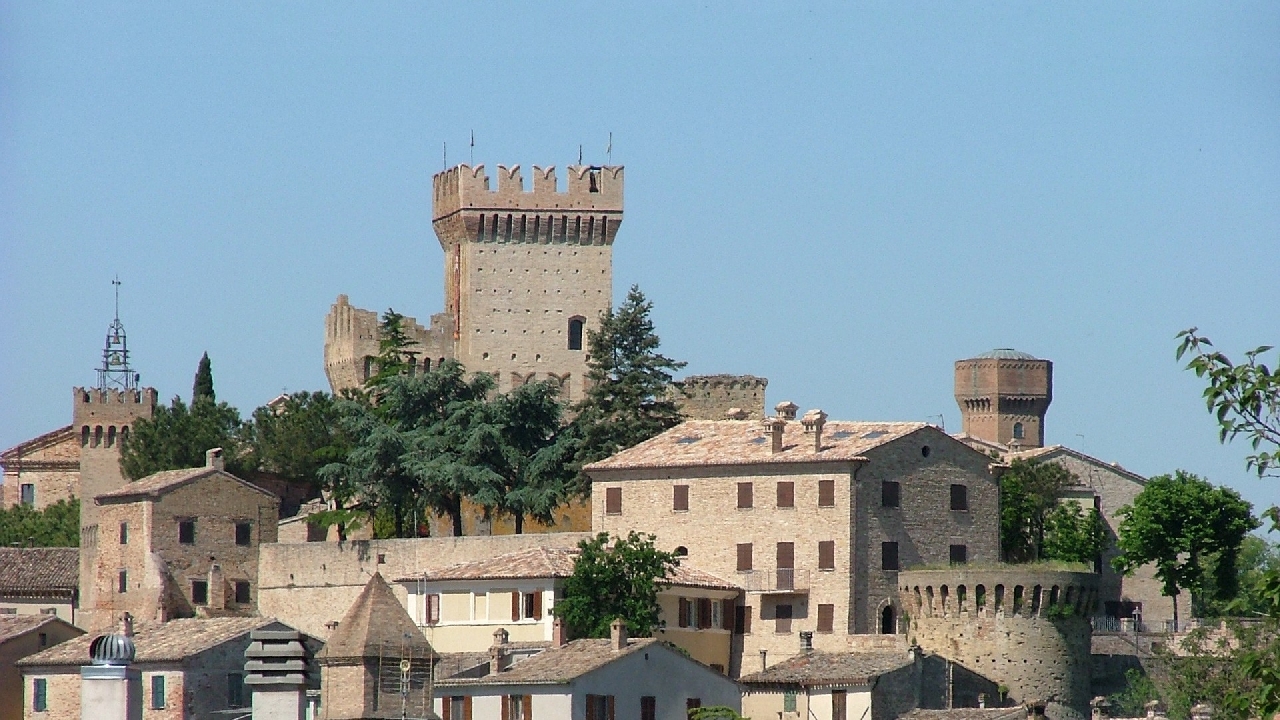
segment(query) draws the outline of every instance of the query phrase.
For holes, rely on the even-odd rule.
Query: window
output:
[[[127,592],[128,578],[126,570],[120,570],[118,574],[118,593],[124,594],[123,593]]]
[[[150,701],[150,709],[165,709],[166,705],[165,698],[165,676],[161,674],[155,674],[151,676]]]
[[[781,481],[777,483],[777,508],[794,508],[794,483],[790,481]]]
[[[48,644],[48,637],[47,633],[42,632],[38,634],[39,646],[42,647],[46,647]]]
[[[195,523],[194,519],[184,519],[179,521],[179,540],[180,544],[195,544]]]
[[[835,541],[820,541],[818,544],[818,570],[835,570]]]
[[[641,720],[656,720],[656,698],[653,696],[642,696],[640,703],[641,710],[640,713]]]
[[[568,350],[583,350],[583,340],[584,318],[578,317],[571,317],[568,322]]]
[[[701,702],[700,698],[692,697],[694,698],[686,698],[686,713],[690,712],[701,707]]]
[[[535,590],[535,592],[522,593],[522,603],[523,619],[531,619],[538,620],[542,619],[542,593]]]
[[[962,484],[952,484],[950,492],[951,501],[950,506],[952,511],[966,511],[969,509],[967,493],[967,486]]]
[[[503,698],[505,705],[503,716],[504,720],[531,720],[532,714],[531,701],[533,696],[527,695],[511,695]]]
[[[831,694],[832,704],[832,712],[831,716],[832,720],[847,720],[847,691],[843,690],[833,690]]]
[[[751,626],[752,608],[749,606],[736,606],[734,618],[734,633],[740,635],[751,634]]]
[[[691,627],[691,622],[690,601],[685,598],[678,598],[678,627],[683,628]]]
[[[817,616],[817,632],[822,633],[832,633],[834,620],[834,604],[819,604]]]
[[[1024,425],[1020,422],[1015,422],[1013,426],[1013,438],[1018,439],[1024,439],[1025,436],[1024,431]]]
[[[778,542],[776,545],[776,567],[780,570],[794,568],[794,542]]]
[[[20,485],[20,503],[25,506],[32,507],[35,503],[35,488],[34,484],[25,483]]]
[[[892,508],[896,508],[900,507],[900,484],[896,481],[882,481],[882,507]]]
[[[748,572],[753,569],[752,564],[753,547],[751,543],[739,543],[737,546],[737,571],[742,572]]]
[[[725,629],[724,624],[723,605],[722,601],[717,600],[713,600],[708,602],[710,603],[710,620],[709,627],[716,629]]]
[[[882,570],[891,571],[895,571],[899,570],[898,542],[882,542]]]
[[[818,507],[835,507],[835,484],[834,480],[819,480],[818,485]]]
[[[445,699],[443,703],[443,720],[470,720],[471,716],[471,697],[467,696],[454,696]]]
[[[696,609],[697,629],[710,629],[713,625],[712,611],[713,605],[711,599],[705,598],[700,598],[695,601]]]
[[[588,694],[586,697],[586,720],[615,720],[614,715],[615,707],[614,696],[610,695],[592,695]]]
[[[897,630],[896,619],[896,615],[892,605],[886,605],[881,614],[881,634],[896,634]]]
[[[239,546],[249,546],[251,543],[251,528],[252,526],[250,522],[237,522],[235,525],[235,543]]]
[[[192,603],[198,605],[205,605],[208,601],[208,583],[204,580],[194,580],[191,584]]]
[[[428,594],[424,596],[424,621],[426,625],[434,625],[439,623],[440,619],[440,594]]]
[[[606,514],[615,515],[620,515],[622,512],[622,489],[618,487],[606,489]]]
[[[673,510],[678,512],[689,511],[689,485],[675,485],[673,488]]]
[[[793,612],[793,606],[790,604],[778,604],[775,609],[775,632],[779,634],[789,634],[791,631]]]
[[[119,528],[119,543],[122,545],[128,545],[128,526],[127,522],[121,522]]]
[[[234,585],[235,590],[234,593],[235,603],[239,605],[249,605],[251,602],[251,587],[249,581],[237,580]]]
[[[954,544],[949,546],[949,560],[951,565],[961,565],[967,563],[967,546],[962,544]]]
[[[677,546],[674,551],[674,554],[678,557],[688,557],[689,552],[686,546]]]
[[[797,693],[793,691],[785,691],[783,698],[783,712],[797,712]]]
[[[753,483],[749,482],[739,482],[737,485],[737,507],[740,509],[748,509],[753,507]]]
[[[44,712],[48,710],[47,697],[47,680],[43,678],[37,678],[33,680],[32,697],[32,707],[35,712]]]
[[[227,676],[227,702],[229,707],[234,708],[244,707],[244,678],[242,674],[238,673],[229,673]]]

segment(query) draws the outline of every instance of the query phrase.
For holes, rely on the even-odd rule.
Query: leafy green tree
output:
[[[286,397],[278,403],[257,408],[253,414],[253,437],[256,457],[261,469],[290,480],[322,485],[318,476],[320,468],[345,457],[349,444],[338,423],[337,399],[324,392],[297,392]]]
[[[611,540],[608,533],[599,533],[594,539],[581,541],[573,573],[565,582],[563,599],[556,604],[553,613],[562,618],[575,636],[601,638],[610,636],[610,625],[615,618],[621,618],[626,622],[629,634],[638,637],[647,637],[662,626],[657,599],[658,592],[669,585],[664,581],[674,570],[680,562],[675,554],[656,549],[653,543],[656,537],[631,531],[626,538],[616,537]]]
[[[579,467],[640,443],[680,423],[683,417],[672,397],[672,373],[684,367],[686,363],[673,360],[659,353],[660,341],[650,317],[652,305],[637,286],[633,286],[618,310],[608,309],[601,315],[599,329],[588,331],[588,389],[585,398],[576,407],[575,434],[580,444],[576,451],[576,462]],[[587,493],[586,477],[579,477],[578,493]]]
[[[414,344],[404,329],[404,316],[389,308],[382,316],[379,327],[379,354],[376,359],[376,372],[366,380],[365,387],[371,389],[383,386],[392,378],[409,373],[411,365],[410,355],[406,350]]]
[[[204,397],[189,408],[178,397],[174,397],[169,407],[158,406],[152,418],[135,421],[127,440],[121,443],[121,469],[128,478],[136,480],[159,471],[203,466],[207,449],[223,447],[228,472],[243,476],[257,467],[252,453],[251,430],[243,423],[237,410],[226,403],[216,403]]]
[[[0,546],[67,547],[79,546],[79,499],[70,500],[61,500],[40,510],[21,504],[8,508],[0,509]]]
[[[1077,563],[1093,563],[1104,548],[1107,536],[1105,522],[1097,508],[1091,508],[1086,512],[1079,503],[1067,500],[1059,502],[1044,518],[1044,534],[1043,559]]]
[[[738,712],[727,706],[707,706],[688,710],[688,716],[689,720],[751,720],[742,716]]]
[[[1255,454],[1246,457],[1246,467],[1257,472],[1259,476],[1278,475],[1276,469],[1280,462],[1280,356],[1274,370],[1259,359],[1273,347],[1261,346],[1245,353],[1245,362],[1237,364],[1215,349],[1208,338],[1198,335],[1198,329],[1193,327],[1178,334],[1180,342],[1176,355],[1179,360],[1190,353],[1189,369],[1209,383],[1203,394],[1207,407],[1219,423],[1220,442],[1228,442],[1243,434],[1247,437]]]
[[[1194,596],[1204,590],[1205,563],[1216,556],[1216,592],[1225,597],[1233,596],[1238,552],[1246,535],[1261,525],[1251,512],[1251,505],[1230,489],[1213,485],[1193,474],[1179,470],[1173,475],[1158,476],[1150,479],[1131,505],[1123,506],[1117,514],[1124,518],[1119,528],[1119,546],[1122,554],[1112,561],[1116,569],[1127,574],[1140,566],[1152,563],[1156,566],[1155,576],[1163,583],[1163,593],[1173,599],[1175,626],[1178,622],[1177,598],[1183,588]]]
[[[1153,700],[1160,701],[1161,697],[1153,680],[1141,668],[1131,668],[1125,671],[1126,685],[1124,689],[1107,697],[1112,713],[1114,717],[1145,717],[1145,704]]]
[[[1033,562],[1044,558],[1046,534],[1046,520],[1058,505],[1061,491],[1075,482],[1075,476],[1063,466],[1053,462],[1031,462],[1021,459],[1015,459],[1008,470],[1001,476],[1001,541],[1006,562]]]
[[[199,362],[193,383],[192,400],[193,405],[204,399],[212,402],[216,402],[211,364],[208,354],[204,352]]]

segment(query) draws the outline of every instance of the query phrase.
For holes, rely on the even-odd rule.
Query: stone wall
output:
[[[0,488],[0,508],[19,504],[22,500],[21,489],[22,485],[31,485],[34,492],[34,508],[42,509],[61,500],[67,500],[80,496],[79,468],[80,464],[80,433],[70,425],[22,443],[0,455],[0,464],[3,468],[3,484]]]
[[[957,361],[955,365],[955,398],[961,411],[964,434],[1008,446],[1014,440],[1024,448],[1044,446],[1044,431],[1043,418],[1052,399],[1052,362],[1028,357],[1024,358],[981,357]],[[1015,424],[1021,424],[1022,438],[1016,438]]]
[[[934,653],[1009,689],[1009,698],[1015,702],[1046,701],[1050,718],[1087,718],[1090,695],[1090,627],[1088,619],[1098,601],[1097,577],[1091,574],[1021,569],[1011,565],[1008,569],[926,570],[899,573],[899,592],[910,616],[911,639],[927,652]]]
[[[761,420],[765,417],[765,392],[769,381],[765,378],[748,375],[720,375],[690,376],[675,383],[675,399],[686,419],[723,420],[730,409],[736,408],[746,412],[744,419]]]

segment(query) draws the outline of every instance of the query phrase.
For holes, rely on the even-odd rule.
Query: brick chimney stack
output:
[[[490,674],[496,674],[507,670],[510,664],[510,649],[508,645],[509,635],[507,631],[503,628],[499,628],[493,632],[494,642],[490,649]]]
[[[614,651],[619,651],[628,646],[628,637],[626,624],[624,620],[620,618],[616,618],[611,624],[611,643]]]
[[[773,417],[764,419],[763,424],[765,432],[771,437],[771,453],[776,454],[782,451],[783,447],[783,439],[786,422],[779,417]]]
[[[567,640],[567,632],[565,624],[562,618],[556,617],[553,622],[552,629],[551,647],[560,647],[566,644]]]
[[[822,434],[824,425],[828,415],[820,409],[815,408],[807,412],[804,416],[801,421],[806,433],[813,435],[814,444],[813,446],[814,452],[820,452],[822,449]]]
[[[211,448],[206,453],[206,467],[218,470],[225,470],[225,463],[224,452],[222,448]]]
[[[795,420],[799,409],[797,405],[789,401],[784,401],[779,403],[775,407],[775,411],[778,417],[783,420]]]

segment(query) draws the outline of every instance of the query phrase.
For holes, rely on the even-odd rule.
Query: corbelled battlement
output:
[[[1092,573],[1049,570],[1025,569],[1010,565],[1009,569],[967,569],[902,571],[899,575],[901,601],[913,617],[946,617],[1000,615],[1011,618],[1061,618],[1071,616],[1090,617],[1098,604],[1098,576]]]
[[[533,185],[531,193],[525,191],[520,165],[498,165],[497,188],[492,190],[483,164],[473,167],[462,164],[436,174],[433,179],[433,220],[438,220],[460,210],[520,210],[533,211],[576,210],[621,213],[623,209],[623,166],[596,166],[574,165],[568,167],[568,187],[563,193],[558,189],[555,167],[533,167]]]
[[[74,387],[73,392],[73,402],[77,404],[86,404],[139,405],[154,408],[157,403],[157,392],[155,388],[145,388],[134,391],[123,391],[115,389],[104,390],[95,388]]]

